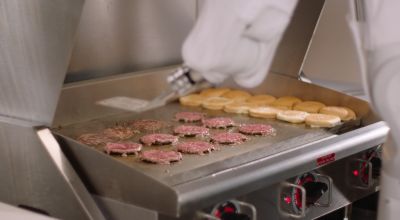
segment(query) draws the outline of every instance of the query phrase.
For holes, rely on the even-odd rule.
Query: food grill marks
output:
[[[160,121],[151,119],[141,119],[143,120],[138,120],[131,122],[132,128],[136,130],[148,132],[149,131],[155,131],[159,130],[165,126],[166,125],[165,122]]]
[[[184,125],[182,125],[177,127],[173,130],[176,135],[189,137],[198,136],[208,136],[209,134],[209,129],[204,127],[198,126]]]
[[[215,143],[224,144],[239,144],[249,139],[246,136],[240,133],[230,132],[221,132],[223,133],[218,133],[211,136],[211,141]]]
[[[113,140],[113,139],[104,135],[100,133],[87,133],[80,135],[77,139],[78,141],[84,144],[92,146],[104,145],[105,144],[108,142],[112,142]]]
[[[103,134],[108,137],[122,140],[131,138],[137,131],[125,126],[113,126],[115,127],[108,128],[103,131]]]
[[[209,128],[226,128],[231,127],[235,125],[234,121],[230,118],[224,117],[217,117],[215,118],[207,119],[203,121],[204,125]]]
[[[164,145],[173,144],[177,143],[179,137],[168,134],[158,133],[154,133],[156,134],[151,134],[145,135],[140,138],[140,142],[144,144],[149,146],[152,145]]]
[[[204,113],[198,112],[179,112],[175,114],[175,119],[182,122],[189,123],[198,122],[202,121],[204,117]]]
[[[187,141],[189,142],[184,142],[178,143],[177,148],[178,151],[184,153],[191,154],[195,154],[204,155],[205,153],[209,153],[213,150],[215,150],[215,149],[214,145],[204,141]]]
[[[147,162],[158,164],[169,164],[172,162],[176,162],[182,160],[182,154],[178,152],[174,151],[154,150],[143,151],[140,157],[141,160]]]
[[[126,156],[129,154],[134,154],[136,155],[142,149],[142,145],[138,143],[128,141],[126,142],[110,142],[105,145],[104,150],[107,154],[118,154],[122,156]]]
[[[238,130],[240,131],[238,132],[248,135],[264,135],[262,136],[271,135],[276,135],[276,131],[272,126],[264,124],[247,124],[245,125],[241,125]]]

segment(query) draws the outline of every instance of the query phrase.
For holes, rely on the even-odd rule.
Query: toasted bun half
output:
[[[326,127],[328,128],[333,127],[339,124],[341,121],[340,117],[335,115],[331,115],[316,113],[312,113],[314,114],[310,114],[306,117],[305,122],[308,125],[312,127]]]
[[[356,114],[352,109],[345,107],[344,107],[347,111],[348,109],[348,113],[347,117],[346,117],[341,120],[346,121],[357,119],[356,118]]]
[[[239,90],[232,90],[223,94],[222,97],[231,99],[236,101],[237,102],[245,101],[252,96],[251,95],[251,94],[245,91]]]
[[[250,108],[253,108],[258,106],[257,104],[244,102],[234,102],[229,104],[228,104],[224,106],[224,111],[230,113],[248,114]]]
[[[285,110],[287,111],[282,111],[277,114],[277,119],[288,122],[293,123],[302,123],[306,120],[304,119],[310,114],[308,113],[303,111],[291,110]]]
[[[189,106],[201,106],[202,103],[206,98],[198,94],[189,94],[191,95],[184,96],[179,98],[179,100],[182,105]]]
[[[356,116],[355,112],[351,109],[346,107],[334,106],[327,106],[320,109],[320,113],[325,114],[338,116],[343,121],[347,121],[352,120],[356,118]]]
[[[249,111],[249,115],[253,117],[260,118],[265,118],[274,119],[276,118],[278,113],[282,111],[283,110],[273,107],[264,106],[262,107],[258,107],[250,108]]]
[[[302,100],[296,97],[292,96],[284,96],[279,98],[272,103],[271,104],[272,106],[281,107],[285,107],[289,109],[292,109],[295,104],[302,102]]]
[[[221,96],[225,93],[231,90],[228,88],[209,88],[204,90],[203,89],[200,93],[200,95],[201,95],[205,97],[217,97]]]
[[[257,95],[249,97],[246,101],[246,102],[251,103],[253,103],[261,105],[268,105],[274,102],[276,99],[275,97],[270,95],[265,94],[263,95]]]
[[[299,103],[295,105],[293,109],[295,110],[304,111],[310,113],[317,113],[319,112],[321,108],[325,107],[325,104],[321,103],[322,102],[310,101],[305,101],[300,103]]]
[[[202,107],[207,108],[205,109],[216,110],[221,110],[225,107],[224,106],[234,102],[233,100],[227,98],[221,97],[212,97],[208,98],[202,102]]]

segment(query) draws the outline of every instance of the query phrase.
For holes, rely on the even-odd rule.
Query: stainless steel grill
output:
[[[299,1],[298,6],[277,50],[268,80],[259,87],[250,91],[254,93],[268,93],[275,96],[294,95],[307,100],[318,100],[330,105],[343,105],[355,109],[359,119],[328,130],[307,128],[301,125],[292,125],[275,121],[249,118],[245,116],[231,115],[238,122],[266,122],[276,127],[278,135],[274,137],[258,137],[238,146],[222,146],[221,150],[205,156],[185,155],[184,160],[171,166],[155,165],[138,162],[136,157],[121,158],[108,156],[99,148],[89,147],[74,141],[78,134],[100,130],[116,122],[140,118],[152,118],[169,121],[168,133],[175,122],[169,120],[175,112],[185,109],[174,103],[153,111],[139,115],[95,104],[102,100],[120,96],[150,99],[161,93],[167,86],[165,79],[174,68],[151,70],[146,69],[179,62],[180,44],[192,25],[201,1],[178,1],[168,2],[168,7],[161,7],[157,1],[104,1],[100,2],[87,0],[84,9],[82,0],[63,1],[62,7],[49,0],[21,1],[6,0],[4,4],[0,4],[0,18],[1,39],[0,62],[4,67],[0,79],[0,150],[1,200],[12,204],[35,208],[61,219],[123,219],[135,217],[139,219],[176,219],[177,215],[190,220],[196,211],[233,198],[242,198],[252,192],[257,194],[257,190],[272,192],[269,187],[284,180],[323,166],[361,152],[384,142],[388,129],[385,124],[376,118],[366,102],[334,91],[297,81],[325,0]],[[61,89],[64,76],[68,71],[67,82],[136,70],[145,71],[67,84]],[[316,214],[307,214],[306,218],[314,218],[346,204],[339,198],[330,208],[312,211],[322,212]],[[51,126],[59,139],[58,144],[51,132],[46,126]],[[226,114],[221,112],[208,112],[209,116]],[[80,20],[77,41],[73,41]],[[352,190],[351,194],[364,195],[359,191]],[[236,87],[231,82],[223,86]],[[266,218],[261,211],[260,219]],[[347,190],[347,185],[339,185]],[[140,12],[135,14],[130,9]]]
[[[53,130],[59,137],[64,150],[93,193],[103,197],[107,197],[126,203],[145,207],[172,216],[183,216],[214,203],[248,193],[293,176],[326,165],[317,163],[317,158],[334,153],[334,161],[382,143],[388,128],[373,115],[366,102],[337,92],[271,73],[266,83],[250,92],[272,94],[277,96],[295,95],[306,100],[318,100],[330,105],[341,105],[353,108],[358,116],[357,120],[342,124],[331,129],[322,129],[310,128],[303,125],[295,125],[274,120],[252,118],[248,116],[181,106],[176,101],[163,107],[139,114],[114,110],[115,114],[98,115],[97,119],[76,121],[55,127]],[[221,146],[220,150],[204,156],[192,155],[184,155],[183,161],[170,165],[157,165],[145,163],[134,156],[124,158],[106,155],[101,147],[91,147],[83,145],[75,140],[81,133],[98,132],[119,122],[127,122],[137,119],[154,119],[166,121],[166,125],[160,132],[171,133],[173,127],[180,123],[173,120],[174,114],[180,111],[204,111],[208,117],[227,116],[232,118],[238,123],[265,123],[270,124],[277,129],[277,136],[255,137],[242,144],[231,146]],[[137,81],[157,81],[156,75],[151,73],[140,76],[125,76],[122,80],[116,77],[87,84],[76,84],[64,92],[73,94],[75,89],[80,92],[93,94],[97,90],[106,91],[106,87],[121,88],[120,83],[134,83],[138,77],[145,77]],[[62,103],[70,99],[61,100],[61,105],[84,106],[97,106],[92,109],[101,108],[94,103],[104,98],[113,97],[107,94],[84,103],[77,99],[72,102]],[[159,147],[145,147],[145,149],[159,148],[174,149],[173,145]],[[132,140],[137,141],[142,134],[135,135]],[[127,92],[118,95],[133,97]],[[64,108],[63,117],[69,118]],[[236,86],[228,83],[224,86]]]
[[[59,133],[65,137],[77,138],[80,134],[87,133],[97,133],[108,127],[112,126],[119,122],[128,122],[137,119],[155,119],[167,122],[165,127],[156,132],[173,134],[173,127],[183,123],[173,122],[174,114],[180,111],[201,111],[206,112],[208,117],[218,117],[220,116],[233,118],[237,124],[256,123],[264,123],[272,125],[277,131],[277,136],[256,137],[258,136],[250,137],[250,140],[238,145],[220,145],[218,150],[208,155],[203,156],[195,155],[184,155],[183,161],[170,165],[155,165],[142,162],[137,156],[122,157],[118,156],[111,157],[123,163],[131,168],[150,176],[170,186],[177,185],[195,179],[235,166],[279,153],[309,143],[334,136],[336,132],[340,130],[340,126],[329,130],[312,128],[308,128],[304,124],[296,125],[282,122],[272,119],[258,119],[243,115],[233,114],[228,114],[221,111],[205,111],[200,108],[189,108],[180,106],[179,103],[172,103],[164,107],[141,114],[125,114],[121,116],[108,117],[104,119],[95,120],[85,123],[76,124],[57,129],[57,133]],[[168,145],[166,146],[144,146],[145,150],[156,149],[163,149],[176,150],[174,146]],[[139,142],[140,137],[146,134],[142,132],[129,140]],[[225,131],[222,129],[211,129],[211,134]],[[180,138],[180,141],[198,139],[205,139],[203,138],[186,138]],[[103,146],[93,148],[103,153]],[[229,128],[228,131],[236,131],[236,128]]]

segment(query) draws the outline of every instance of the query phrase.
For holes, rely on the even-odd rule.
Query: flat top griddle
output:
[[[254,123],[263,123],[272,125],[277,131],[277,136],[249,136],[250,140],[244,143],[235,145],[219,145],[219,150],[213,152],[205,155],[194,155],[184,154],[182,161],[168,165],[151,164],[141,161],[138,156],[130,156],[126,157],[116,156],[109,156],[109,157],[160,181],[173,186],[229,168],[265,157],[271,156],[307,144],[334,136],[344,124],[330,129],[310,128],[302,124],[291,124],[272,119],[263,119],[255,118],[240,114],[229,114],[222,111],[207,110],[197,107],[186,107],[174,102],[163,107],[139,114],[135,113],[128,113],[89,121],[70,125],[53,130],[63,136],[74,139],[85,133],[100,132],[105,128],[114,126],[116,123],[127,122],[137,119],[154,119],[166,122],[166,126],[156,132],[171,133],[174,127],[181,124],[186,124],[174,120],[175,113],[182,111],[197,111],[206,113],[206,117],[210,117],[223,116],[232,118],[237,124]],[[176,146],[166,145],[164,146],[144,146],[143,150],[158,149],[169,149],[174,150]],[[138,142],[140,137],[147,133],[142,132],[129,139]],[[89,147],[94,149],[103,154],[103,147]],[[220,132],[224,131],[224,129],[210,129],[210,133]],[[202,138],[179,138],[183,141]],[[228,129],[231,131],[237,131],[236,127]],[[83,148],[89,146],[81,144]]]
[[[223,200],[236,197],[317,167],[316,158],[335,152],[337,160],[382,142],[387,132],[387,128],[372,112],[367,102],[338,92],[274,73],[270,73],[267,80],[259,86],[249,91],[254,94],[268,94],[278,97],[292,95],[305,100],[321,101],[327,105],[348,107],[354,110],[359,118],[330,129],[309,128],[304,125],[296,125],[274,120],[258,119],[236,114],[228,114],[221,111],[209,111],[198,108],[181,107],[177,102],[141,114],[131,113],[95,104],[102,100],[120,96],[150,99],[161,93],[166,87],[165,78],[172,70],[167,68],[142,74],[131,74],[70,85],[63,89],[53,124],[53,132],[57,137],[62,149],[92,193],[119,201],[155,210],[161,213],[177,216]],[[180,123],[173,121],[174,114],[180,111],[204,111],[209,117],[220,116],[232,117],[237,123],[265,123],[270,124],[277,129],[277,135],[273,137],[256,137],[245,143],[233,146],[223,146],[220,150],[204,156],[192,155],[184,155],[183,160],[171,165],[159,165],[149,164],[139,161],[137,157],[122,158],[105,154],[102,148],[95,148],[84,145],[75,140],[79,135],[89,132],[99,132],[108,127],[114,126],[116,122],[127,121],[138,119],[156,119],[166,121],[171,125],[161,131],[170,133],[173,127]],[[227,82],[223,87],[238,88],[234,83]],[[132,140],[137,141],[141,135],[136,135]],[[173,148],[173,146],[166,146],[162,148]],[[154,147],[144,147],[150,150]]]

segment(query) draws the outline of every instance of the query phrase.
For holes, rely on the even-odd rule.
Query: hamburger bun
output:
[[[212,97],[205,99],[202,103],[202,107],[207,108],[205,109],[216,110],[222,110],[224,107],[226,105],[235,102],[232,100],[227,98],[221,97]]]
[[[277,119],[288,122],[293,123],[302,123],[306,120],[304,119],[310,114],[308,113],[303,111],[291,110],[285,110],[287,111],[282,111],[278,113],[277,114]]]
[[[264,94],[265,95],[257,95],[249,97],[246,101],[246,102],[250,103],[254,103],[260,105],[268,105],[274,102],[277,99],[273,96]]]
[[[203,89],[200,93],[200,95],[201,95],[205,97],[217,97],[221,96],[225,93],[231,90],[228,88],[209,88],[204,90]]]
[[[253,103],[239,102],[235,102],[228,104],[224,106],[224,111],[230,113],[248,114],[250,108],[253,108],[258,106],[258,105]]]
[[[239,90],[230,90],[222,95],[222,97],[226,98],[231,99],[237,102],[241,102],[245,101],[252,96],[251,95],[251,94],[245,91]]]
[[[252,108],[249,109],[249,115],[253,117],[260,118],[265,118],[274,119],[276,118],[278,113],[282,111],[283,110],[274,107],[264,106],[260,107],[256,107]]]
[[[189,106],[201,106],[202,103],[206,98],[198,94],[189,94],[191,95],[184,96],[179,98],[179,100],[182,105]]]
[[[296,97],[292,96],[284,96],[275,100],[271,105],[275,107],[285,107],[289,109],[293,109],[293,106],[297,104],[298,103],[302,102],[302,100]]]
[[[348,113],[347,117],[346,117],[341,120],[345,121],[354,120],[356,119],[356,114],[352,109],[345,107],[344,107],[348,112]]]
[[[355,112],[351,109],[346,107],[334,106],[328,106],[321,108],[319,112],[323,114],[334,115],[340,117],[341,120],[343,121],[347,121],[352,120],[356,118],[356,116]]]
[[[321,103],[322,102],[310,101],[305,101],[300,103],[299,103],[295,105],[293,109],[295,110],[304,111],[310,113],[317,113],[319,112],[321,108],[325,107],[325,104]]]
[[[341,121],[340,117],[335,115],[331,115],[316,113],[312,113],[314,114],[310,114],[306,117],[305,122],[308,125],[312,127],[324,127],[328,128],[333,127],[339,124]]]

